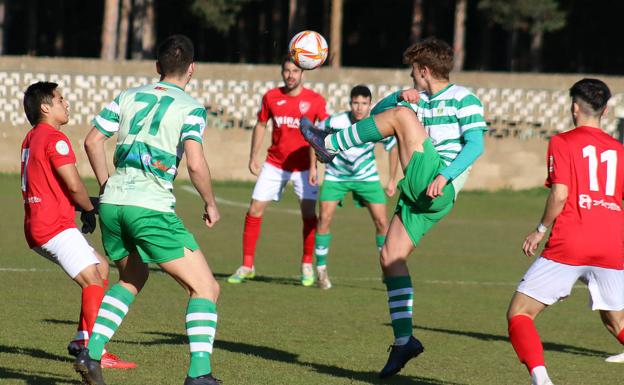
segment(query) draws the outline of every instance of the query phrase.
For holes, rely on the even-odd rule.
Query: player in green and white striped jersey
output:
[[[315,237],[315,252],[318,286],[324,289],[332,288],[327,271],[327,258],[332,237],[330,230],[331,223],[337,207],[341,204],[344,197],[347,193],[351,192],[358,207],[367,206],[376,229],[376,244],[379,250],[385,241],[388,225],[384,190],[381,186],[374,153],[375,143],[362,143],[336,155],[332,162],[326,165],[324,180],[320,194],[320,214]],[[363,85],[357,85],[350,92],[350,111],[335,114],[324,121],[324,129],[328,132],[338,132],[369,116],[372,96],[369,88]],[[386,190],[387,195],[392,197],[396,188],[398,165],[398,155],[395,137],[389,137],[380,141],[389,153],[389,178]]]
[[[99,209],[103,244],[108,257],[115,262],[120,272],[120,281],[108,290],[102,302],[88,346],[76,359],[74,366],[88,384],[104,385],[99,363],[104,344],[109,341],[122,322],[136,296],[145,284],[149,274],[148,263],[156,263],[184,287],[190,296],[186,312],[186,328],[190,344],[190,365],[184,385],[215,385],[219,382],[213,377],[210,359],[217,321],[216,304],[219,293],[219,287],[195,239],[175,213],[175,199],[172,191],[180,160],[186,154],[189,176],[205,204],[202,213],[205,223],[210,229],[220,218],[212,188],[209,169],[204,156],[202,145],[206,116],[204,107],[183,91],[195,71],[193,43],[185,36],[175,35],[168,38],[158,47],[157,68],[161,77],[160,82],[124,91],[93,120],[94,126],[85,140],[85,147],[90,161],[102,190]],[[117,144],[114,156],[115,172],[109,178],[104,143],[117,133]]]
[[[329,135],[314,129],[309,121],[301,121],[302,133],[316,151],[319,159],[327,161],[336,153],[366,142],[373,142],[389,136],[394,136],[398,139],[399,157],[405,176],[398,184],[401,194],[380,256],[380,260],[388,293],[388,304],[395,340],[386,364],[379,374],[382,378],[397,374],[408,361],[424,351],[422,344],[412,334],[413,289],[406,260],[424,234],[453,208],[457,192],[462,188],[471,166],[483,151],[483,134],[486,129],[482,105],[478,98],[466,89],[450,83],[449,75],[453,65],[453,50],[446,42],[433,38],[429,38],[411,45],[404,53],[404,61],[411,66],[411,74],[415,87],[424,92],[420,94],[414,90],[394,95],[380,102],[372,112],[373,117],[365,119],[340,132]],[[413,103],[399,102],[399,98]]]

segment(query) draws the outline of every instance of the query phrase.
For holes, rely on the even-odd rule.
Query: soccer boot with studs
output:
[[[240,266],[232,275],[228,277],[227,282],[232,284],[236,284],[241,283],[247,280],[255,278],[255,267],[249,268],[245,266]]]
[[[424,351],[424,347],[420,341],[411,335],[407,343],[403,345],[391,345],[389,349],[390,353],[386,364],[379,374],[379,378],[386,378],[396,374],[402,369],[409,360],[416,357]]]
[[[184,382],[184,385],[219,385],[222,383],[221,380],[219,380],[213,377],[211,373],[206,375],[200,376],[195,378],[187,376]]]
[[[83,380],[83,384],[90,385],[106,385],[103,379],[101,366],[100,361],[95,360],[90,357],[88,348],[84,348],[79,354],[76,358],[73,365],[75,371],[81,375]]]
[[[300,119],[300,129],[303,136],[314,150],[319,161],[323,163],[331,163],[337,152],[326,148],[325,143],[325,139],[328,134],[327,132],[315,128],[312,122],[305,116]]]

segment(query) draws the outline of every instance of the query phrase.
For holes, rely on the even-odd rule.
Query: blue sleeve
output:
[[[463,138],[466,143],[455,159],[445,168],[439,173],[449,180],[454,179],[462,173],[475,162],[478,157],[483,153],[484,147],[484,132],[478,128],[473,130],[470,130],[464,133]]]
[[[399,102],[399,96],[402,91],[403,90],[399,90],[385,97],[376,104],[371,111],[371,115],[375,115],[385,111],[392,108],[396,107]]]

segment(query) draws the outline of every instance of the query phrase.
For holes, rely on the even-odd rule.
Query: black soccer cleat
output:
[[[223,382],[213,377],[211,373],[209,373],[209,374],[201,376],[195,378],[187,376],[185,380],[184,385],[219,385]]]
[[[391,345],[389,349],[390,353],[386,364],[379,374],[379,378],[386,378],[396,374],[402,369],[409,360],[416,357],[424,351],[424,347],[420,341],[411,335],[409,341],[404,345]]]
[[[81,375],[83,380],[83,384],[90,385],[106,385],[103,379],[101,365],[100,361],[94,360],[89,357],[89,352],[87,348],[84,348],[79,354],[76,358],[73,365],[75,371]]]
[[[84,344],[84,340],[80,341],[78,341],[74,340],[69,343],[67,347],[68,353],[70,355],[76,357],[81,353],[81,351],[85,349],[86,347]]]
[[[300,119],[300,129],[303,136],[314,150],[319,161],[323,163],[330,163],[335,156],[335,153],[330,152],[326,147],[324,142],[325,138],[328,134],[327,132],[315,128],[312,122],[305,116]]]

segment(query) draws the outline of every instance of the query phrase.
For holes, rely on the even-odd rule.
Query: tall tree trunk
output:
[[[465,26],[466,12],[467,0],[456,0],[454,27],[454,36],[453,45],[455,57],[453,69],[455,71],[460,71],[463,69],[465,52]]]
[[[532,34],[531,39],[530,53],[531,63],[531,71],[536,72],[540,72],[542,69],[542,60],[543,38],[543,31],[537,31]]]
[[[489,70],[491,65],[491,49],[492,41],[491,37],[492,31],[492,25],[489,23],[485,23],[482,31],[481,32],[481,43],[479,49],[478,55],[480,58],[479,70]]]
[[[257,31],[259,40],[258,45],[259,49],[256,50],[257,54],[257,62],[262,63],[267,63],[267,57],[266,53],[267,49],[267,36],[268,32],[267,25],[267,11],[265,6],[261,6],[258,16],[258,27]]]
[[[121,12],[120,16],[117,46],[117,60],[125,60],[127,52],[128,44],[128,37],[129,29],[130,17],[132,10],[132,0],[121,0]]]
[[[412,15],[412,22],[410,32],[410,41],[412,44],[416,42],[422,38],[423,24],[423,0],[413,0]]]
[[[134,0],[134,3],[132,16],[131,49],[131,59],[143,59],[143,46],[142,42],[144,22],[145,22],[146,0]]]
[[[153,58],[155,49],[156,39],[156,17],[154,0],[146,0],[145,16],[142,34],[142,46],[143,58]]]
[[[119,0],[105,0],[104,13],[101,35],[101,45],[100,58],[107,60],[114,60],[116,56],[117,32],[117,27],[119,15]]]
[[[271,20],[272,22],[272,35],[273,47],[272,52],[273,62],[277,62],[281,61],[283,56],[286,50],[279,48],[284,46],[282,39],[282,10],[281,5],[279,0],[274,0],[272,8]]]
[[[510,41],[508,45],[508,50],[509,70],[513,72],[517,70],[517,65],[516,50],[518,39],[518,29],[514,29],[509,32],[510,33],[509,38]]]
[[[28,27],[27,50],[27,54],[33,56],[37,54],[37,41],[38,31],[37,9],[38,9],[36,0],[28,0]]]
[[[341,65],[341,52],[342,34],[343,12],[343,0],[332,0],[331,17],[330,47],[330,63],[332,68],[339,68]]]
[[[247,57],[249,49],[249,41],[248,37],[246,33],[246,21],[244,17],[239,17],[237,24],[237,38],[238,42],[237,46],[238,52],[238,62],[243,63],[247,62]]]
[[[5,31],[6,23],[5,19],[6,9],[6,1],[4,0],[0,0],[0,55],[4,54],[6,49],[5,46]]]
[[[296,22],[297,8],[298,4],[298,0],[289,0],[288,13],[288,30],[287,35],[288,39],[291,39],[297,31],[295,26]]]
[[[56,31],[55,32],[53,46],[54,44],[54,56],[63,56],[64,48],[64,30],[63,28],[65,20],[65,12],[60,12],[55,18],[55,27]],[[59,0],[57,4],[59,9],[64,9],[65,0]]]

